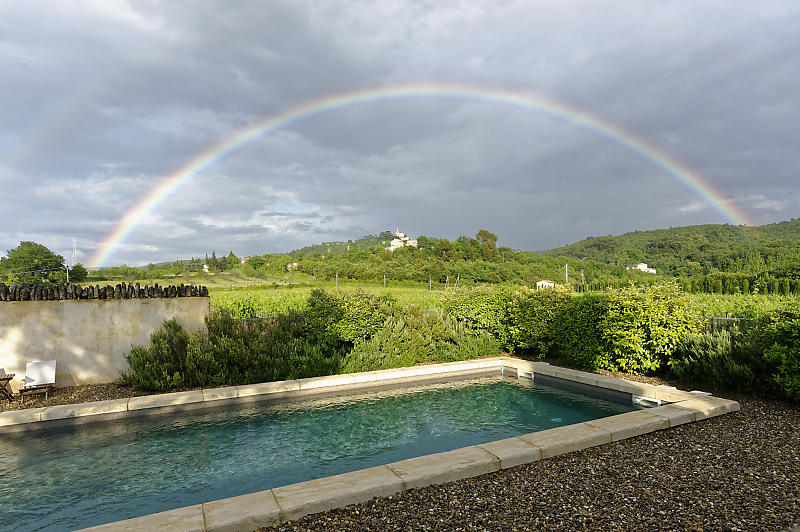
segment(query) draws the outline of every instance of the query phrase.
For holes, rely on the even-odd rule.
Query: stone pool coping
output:
[[[255,401],[280,400],[333,392],[368,389],[406,382],[420,381],[489,372],[501,367],[504,357],[489,358],[375,371],[215,388],[139,396],[134,397],[0,412],[0,434],[19,431],[38,430],[60,426],[109,420],[123,417],[147,415]]]
[[[484,359],[306,379],[140,397],[91,403],[40,408],[30,417],[4,419],[6,414],[18,415],[24,411],[5,412],[0,417],[0,433],[16,426],[49,426],[58,420],[107,418],[108,414],[136,415],[161,412],[194,405],[210,406],[241,400],[298,397],[329,391],[362,390],[395,382],[407,382],[502,369],[504,373],[533,378],[538,375],[630,395],[631,399],[642,398],[659,406],[580,423],[336,475],[93,527],[85,530],[112,531],[151,529],[212,531],[251,530],[296,519],[306,515],[393,494],[404,490],[467,478],[739,410],[738,402],[714,397],[702,392],[686,392],[670,387],[646,384],[508,357]]]

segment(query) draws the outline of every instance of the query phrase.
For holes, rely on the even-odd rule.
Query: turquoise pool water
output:
[[[12,434],[0,436],[0,528],[4,530],[62,530],[86,527],[373,466],[635,410],[632,405],[595,398],[550,385],[497,377],[482,377],[452,382],[423,385],[397,390],[384,390],[356,396],[320,398],[281,404],[256,403],[112,421],[26,434]]]

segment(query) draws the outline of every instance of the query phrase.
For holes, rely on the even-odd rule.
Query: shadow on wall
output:
[[[205,328],[205,319],[209,311],[209,299],[204,297],[165,299],[97,300],[16,301],[0,303],[0,368],[17,375],[11,383],[15,390],[22,386],[26,362],[56,359],[57,363],[56,386],[61,387],[81,384],[114,382],[119,378],[119,372],[128,367],[124,357],[134,344],[147,344],[151,333],[159,328],[164,320],[174,318],[190,331]]]

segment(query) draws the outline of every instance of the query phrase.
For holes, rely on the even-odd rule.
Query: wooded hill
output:
[[[668,276],[694,278],[713,273],[720,272],[753,276],[767,276],[778,278],[800,279],[800,218],[788,221],[761,226],[701,225],[646,231],[636,231],[617,236],[592,237],[569,245],[540,252],[541,255],[553,257],[562,256],[622,265],[644,262]]]
[[[372,282],[405,282],[452,286],[456,281],[462,286],[478,283],[503,283],[531,285],[544,278],[563,285],[567,280],[578,291],[624,286],[630,283],[649,284],[671,278],[676,278],[686,292],[800,294],[800,219],[757,227],[718,225],[701,225],[649,231],[638,231],[616,236],[592,237],[564,247],[538,252],[521,251],[496,245],[499,237],[483,229],[473,237],[462,236],[454,240],[419,236],[418,247],[402,247],[393,251],[385,249],[393,237],[388,231],[354,240],[324,243],[295,250],[286,254],[272,254],[250,257],[243,263],[231,253],[218,259],[214,253],[209,257],[159,266],[151,265],[143,269],[148,276],[187,271],[202,271],[203,263],[208,264],[210,273],[240,268],[247,276],[266,277],[298,272],[322,280],[347,279]],[[656,274],[628,270],[629,266],[643,262],[656,269]],[[102,270],[103,275],[109,275],[127,267]]]
[[[325,242],[320,244],[306,246],[289,252],[288,255],[294,258],[299,254],[302,256],[310,257],[338,255],[342,255],[351,249],[355,249],[364,251],[374,247],[386,247],[395,237],[390,231],[384,231],[377,235],[367,235],[355,240]]]
[[[630,282],[648,283],[675,277],[687,291],[726,293],[800,293],[800,219],[762,226],[701,225],[649,231],[638,231],[616,236],[592,237],[567,246],[539,252],[527,252],[496,246],[497,236],[482,229],[475,238],[463,237],[452,240],[420,236],[418,248],[403,248],[393,251],[383,249],[392,236],[386,232],[345,243],[328,243],[293,251],[289,254],[297,261],[297,270],[326,279],[335,277],[363,280],[381,280],[385,274],[390,280],[442,283],[451,283],[457,278],[462,283],[512,283],[531,284],[541,279],[564,283],[567,279],[565,265],[569,264],[569,284],[579,290],[621,285]],[[628,270],[629,266],[643,262],[656,269],[656,274]]]

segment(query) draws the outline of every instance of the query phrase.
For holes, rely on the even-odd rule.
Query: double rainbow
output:
[[[590,131],[645,160],[682,185],[721,215],[723,219],[735,225],[749,225],[747,216],[725,200],[723,195],[699,175],[683,164],[644,140],[617,126],[587,112],[535,94],[474,85],[434,83],[415,83],[359,89],[335,94],[302,103],[267,117],[235,133],[198,154],[165,179],[136,203],[105,238],[89,261],[89,267],[100,267],[106,264],[114,253],[147,217],[181,186],[220,160],[256,138],[292,123],[315,115],[351,106],[398,99],[431,98],[465,99],[512,106],[534,111]]]

